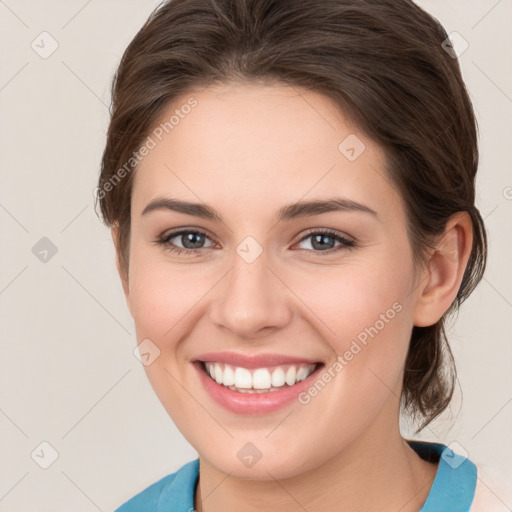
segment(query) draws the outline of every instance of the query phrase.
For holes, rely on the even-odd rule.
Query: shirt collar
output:
[[[444,512],[448,510],[452,512],[468,512],[474,497],[477,477],[477,468],[469,459],[456,453],[445,444],[420,441],[407,440],[408,444],[424,459],[435,462],[439,461],[438,469],[428,497],[419,512]]]

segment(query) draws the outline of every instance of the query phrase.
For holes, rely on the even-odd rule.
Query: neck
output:
[[[272,511],[331,512],[342,510],[361,511],[417,512],[425,501],[430,491],[438,466],[421,459],[400,435],[398,424],[395,420],[396,427],[384,430],[371,428],[349,446],[315,469],[281,480],[254,480],[240,479],[228,476],[201,458],[199,481],[196,490],[195,508],[199,512],[224,512],[231,509],[240,512]]]

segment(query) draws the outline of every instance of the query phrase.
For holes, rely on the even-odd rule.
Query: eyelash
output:
[[[185,254],[197,256],[201,254],[205,248],[191,249],[178,247],[170,242],[171,239],[183,234],[189,233],[203,235],[207,238],[209,238],[206,233],[198,230],[188,229],[184,229],[164,235],[155,240],[156,244],[163,247],[164,249],[177,254]],[[296,243],[300,243],[314,235],[326,235],[333,238],[341,243],[339,246],[321,251],[317,251],[306,249],[301,249],[309,253],[321,254],[324,253],[328,255],[343,249],[353,249],[356,245],[355,241],[351,240],[340,235],[335,231],[329,229],[317,230],[312,229]]]

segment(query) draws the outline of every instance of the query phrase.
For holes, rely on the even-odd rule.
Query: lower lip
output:
[[[234,391],[218,383],[206,375],[201,362],[195,361],[194,365],[199,373],[199,377],[204,387],[213,400],[230,411],[239,414],[261,414],[274,412],[279,410],[297,399],[299,394],[309,388],[311,384],[323,366],[322,364],[316,369],[305,379],[292,386],[283,386],[280,390],[264,393],[245,393]]]

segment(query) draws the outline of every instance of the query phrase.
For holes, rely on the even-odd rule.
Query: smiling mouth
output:
[[[323,365],[323,363],[301,364],[291,364],[249,369],[221,363],[200,361],[200,365],[202,369],[207,376],[218,384],[236,392],[253,394],[256,393],[265,393],[279,391],[291,387],[307,378],[314,372]]]

